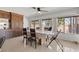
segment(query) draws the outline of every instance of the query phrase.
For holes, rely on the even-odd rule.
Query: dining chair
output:
[[[5,37],[1,37],[0,40],[0,48],[1,48],[5,40]]]
[[[49,27],[48,31],[51,31],[52,29],[52,27]]]
[[[27,43],[27,39],[28,41],[27,34],[27,29],[25,28],[23,28],[23,44],[26,39],[26,45]]]
[[[33,41],[35,45],[35,49],[37,46],[37,42],[35,29],[32,29],[31,27],[30,31],[31,39],[30,38],[31,46],[32,46]]]
[[[50,42],[48,43],[47,47],[54,41],[55,41],[63,53],[63,46],[59,40],[57,38],[61,31],[62,30],[58,31],[57,32],[57,33],[50,38]]]

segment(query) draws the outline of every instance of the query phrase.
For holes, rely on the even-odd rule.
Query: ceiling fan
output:
[[[48,12],[49,11],[43,10],[39,7],[33,7],[31,8],[36,9],[38,13],[44,12]]]

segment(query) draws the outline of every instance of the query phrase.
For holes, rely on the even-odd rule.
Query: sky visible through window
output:
[[[65,18],[65,25],[69,25],[70,23],[70,18]]]

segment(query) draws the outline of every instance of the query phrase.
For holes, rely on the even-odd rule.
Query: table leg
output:
[[[42,45],[42,41],[40,37],[39,42],[39,43],[37,44]]]
[[[49,38],[48,35],[47,34],[46,43]]]

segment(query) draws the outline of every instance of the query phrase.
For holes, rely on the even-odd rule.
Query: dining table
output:
[[[54,32],[52,31],[48,31],[36,30],[36,33],[46,35],[54,35]],[[27,32],[30,32],[30,30],[27,30]]]
[[[58,32],[48,31],[36,30],[36,35],[39,34],[41,35],[40,40],[41,38],[41,43],[43,43],[41,45],[46,42],[47,46],[47,47],[51,44],[53,40],[51,40],[51,38],[54,39],[51,37],[56,37],[56,36]],[[57,44],[63,52],[63,46],[59,40],[57,40],[59,39],[55,40]],[[45,39],[42,39],[42,35],[45,35],[46,37],[45,41],[42,41],[43,40]],[[30,30],[26,31],[30,33]],[[49,42],[47,41],[50,40]],[[61,32],[60,30],[59,32]],[[47,44],[47,42],[48,42],[48,43]],[[50,42],[51,42],[51,43],[50,44]]]
[[[39,38],[40,39],[41,39],[42,43],[41,41],[42,45],[44,43],[43,40],[47,42],[48,39],[49,41],[49,38],[55,34],[53,31],[48,31],[36,30],[36,35],[37,36],[38,36]],[[43,39],[42,38],[44,34],[45,36],[45,40]],[[28,33],[30,33],[30,30],[27,30]],[[40,37],[39,36],[40,35],[41,36]],[[38,35],[37,34],[40,34]]]

